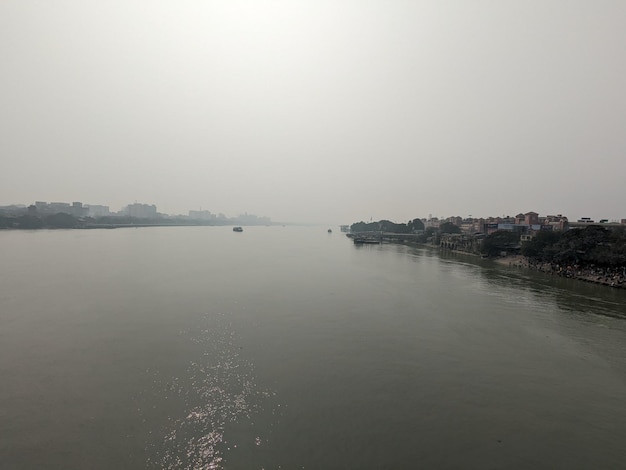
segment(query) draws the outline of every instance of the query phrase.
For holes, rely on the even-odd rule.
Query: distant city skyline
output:
[[[68,213],[72,213],[71,208],[85,207],[85,214],[97,217],[113,214],[125,214],[136,217],[155,217],[157,213],[169,216],[188,216],[193,218],[210,220],[212,218],[235,218],[249,215],[247,211],[228,216],[223,211],[212,211],[208,209],[189,210],[170,213],[162,210],[155,204],[142,203],[137,201],[122,205],[118,211],[112,210],[106,205],[84,203],[80,201],[67,202],[63,201],[38,201],[29,203],[0,204],[0,209],[4,207],[15,206],[26,208],[31,205],[38,207],[42,204],[48,204],[48,210],[56,210],[61,211],[66,208]],[[464,215],[457,214],[440,216],[430,213],[426,215],[417,215],[413,217],[393,219],[386,216],[376,218],[371,216],[367,219],[354,219],[344,223],[348,224],[362,221],[377,220],[391,220],[392,222],[403,223],[416,218],[427,220],[435,219],[440,220],[447,220],[456,218],[465,219],[514,218],[519,214],[524,214],[528,212],[511,211],[501,214],[479,215],[470,214]],[[563,216],[573,222],[584,219],[588,219],[595,222],[604,221],[622,223],[626,217],[611,218],[607,217],[596,217],[588,215],[574,216],[559,212],[542,213],[543,217]],[[259,215],[250,213],[250,216],[264,218],[275,222],[298,223],[317,223],[312,221],[303,220],[289,221],[283,221],[275,219],[270,215],[265,214]],[[344,222],[337,222],[336,225],[342,225]]]
[[[111,211],[109,206],[97,204],[84,204],[79,201],[67,202],[53,201],[49,202],[43,201],[36,201],[32,204],[23,203],[7,205],[0,204],[0,214],[5,213],[11,214],[16,212],[27,213],[31,215],[49,215],[61,212],[80,218],[87,217],[97,218],[102,217],[121,217],[148,218],[152,219],[162,217],[176,218],[181,217],[188,217],[192,219],[218,222],[228,220],[236,220],[242,223],[271,223],[271,217],[264,215],[249,214],[245,212],[232,216],[228,216],[221,212],[213,213],[208,210],[190,210],[185,213],[177,213],[171,214],[156,210],[157,206],[153,204],[147,204],[134,202],[124,206],[118,211]]]
[[[267,214],[279,221],[341,224],[370,218],[403,221],[428,215],[493,216],[533,210],[541,214],[562,213],[571,218],[625,218],[626,132],[626,27],[626,2],[610,1],[409,2],[316,0],[259,2],[173,2],[66,0],[62,4],[29,0],[0,1],[0,103],[0,201],[3,205],[34,200],[91,202],[117,209],[135,200],[155,205],[163,212],[173,214],[202,208],[229,214],[248,213]]]

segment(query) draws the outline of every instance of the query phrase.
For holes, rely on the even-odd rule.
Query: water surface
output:
[[[396,245],[354,247],[341,233],[328,234],[325,227],[245,227],[241,234],[228,227],[164,227],[139,229],[0,232],[0,467],[9,469],[212,468],[238,469],[347,468],[624,468],[626,456],[626,293],[609,288],[512,269],[458,256],[442,257],[429,249]]]

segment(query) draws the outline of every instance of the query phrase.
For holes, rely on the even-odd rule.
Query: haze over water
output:
[[[3,0],[0,4],[0,189],[0,205],[79,201],[117,211],[133,201],[156,205],[160,213],[177,214],[203,209],[233,217],[247,212],[282,222],[346,224],[368,219],[401,222],[428,216],[494,217],[529,212],[614,220],[625,219],[626,125],[626,27],[626,3],[622,0],[426,1],[334,0],[190,0],[163,2],[144,0],[62,0],[58,2]]]
[[[244,227],[244,233],[233,233],[230,227],[165,227],[140,229],[0,232],[0,465],[3,469],[220,468],[228,469],[357,468],[546,468],[623,468],[626,457],[626,292],[500,267],[471,258],[443,256],[426,248],[390,245],[356,247],[341,233],[326,234],[326,227]]]

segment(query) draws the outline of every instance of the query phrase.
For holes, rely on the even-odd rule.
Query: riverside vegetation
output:
[[[500,230],[485,236],[480,245],[480,253],[490,258],[499,257],[504,253],[520,255],[524,258],[514,264],[556,275],[609,285],[613,287],[626,287],[626,227],[604,227],[600,225],[590,225],[583,228],[577,228],[564,231],[539,231],[528,241],[520,242],[521,236],[518,232]],[[373,231],[381,231],[397,233],[407,233],[422,232],[415,240],[421,243],[437,243],[439,237],[444,234],[461,234],[460,228],[448,222],[444,223],[437,229],[430,227],[424,230],[424,225],[418,218],[406,224],[398,224],[385,220],[367,223],[359,222],[351,226],[352,232]]]
[[[622,227],[609,229],[596,225],[592,225],[584,228],[570,230],[563,232],[538,232],[533,239],[521,245],[521,254],[526,257],[526,265],[530,268],[560,276],[608,285],[612,287],[626,287],[626,230]]]
[[[241,222],[235,219],[202,220],[185,217],[177,216],[143,218],[128,216],[77,217],[63,212],[59,213],[43,215],[21,214],[0,214],[0,229],[17,229],[26,230],[49,229],[78,229],[101,228],[112,228],[124,226],[148,226],[152,225],[163,226],[195,226],[218,225],[231,225]],[[252,225],[249,221],[246,225]]]

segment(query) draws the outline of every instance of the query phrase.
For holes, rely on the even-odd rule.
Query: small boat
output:
[[[243,228],[239,226],[235,227],[233,229],[234,232],[243,232]]]

